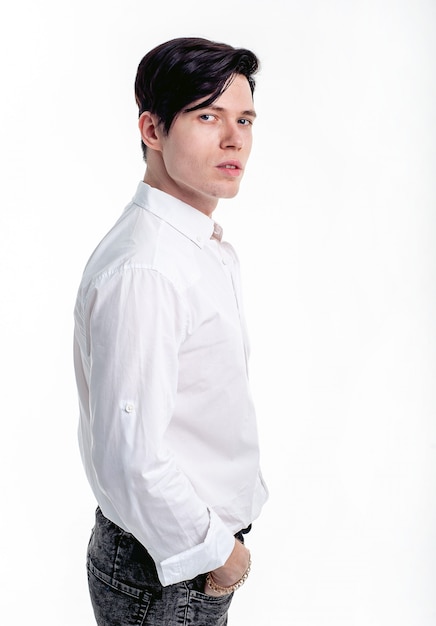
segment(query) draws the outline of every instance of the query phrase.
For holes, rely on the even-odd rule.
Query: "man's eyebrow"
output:
[[[252,109],[250,109],[242,112],[242,115],[251,117],[256,118],[257,116],[256,111]]]

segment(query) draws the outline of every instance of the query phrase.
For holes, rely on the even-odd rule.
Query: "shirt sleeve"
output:
[[[166,585],[189,579],[223,565],[234,547],[234,537],[215,513],[199,498],[187,476],[180,470],[166,441],[165,434],[172,417],[176,400],[178,373],[178,351],[187,331],[188,310],[181,296],[170,281],[154,270],[141,268],[124,268],[96,284],[87,297],[85,312],[88,339],[91,460],[95,482],[123,524],[147,549],[155,561],[161,584]]]

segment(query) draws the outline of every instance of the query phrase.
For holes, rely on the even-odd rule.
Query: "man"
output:
[[[252,144],[254,74],[259,64],[253,52],[196,38],[181,38],[164,43],[147,54],[139,65],[135,87],[146,172],[131,203],[94,252],[85,269],[75,307],[75,364],[80,406],[79,442],[84,466],[98,504],[95,523],[88,550],[89,587],[97,624],[107,626],[116,624],[221,626],[227,623],[227,612],[234,591],[246,580],[250,567],[250,554],[242,540],[268,496],[260,473],[255,417],[247,380],[247,342],[242,308],[237,259],[232,247],[221,240],[221,229],[211,218],[219,198],[230,198],[237,194]]]

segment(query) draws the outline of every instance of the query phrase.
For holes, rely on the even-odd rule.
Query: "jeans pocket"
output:
[[[151,594],[146,591],[124,583],[102,572],[88,560],[87,566],[89,591],[96,621],[99,626],[139,626],[143,623],[151,602]]]
[[[233,597],[233,593],[217,597],[208,595],[201,591],[191,589],[189,593],[189,599],[187,615],[187,623],[192,624],[198,624],[210,626],[225,626],[227,623],[227,615]]]

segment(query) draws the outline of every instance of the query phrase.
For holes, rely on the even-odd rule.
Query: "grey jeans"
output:
[[[96,620],[98,626],[225,626],[227,622],[227,614],[233,594],[222,596],[217,598],[204,594],[205,573],[191,580],[164,587],[160,584],[154,562],[144,547],[130,534],[126,532],[106,518],[98,508],[96,512],[96,522],[92,532],[88,548],[87,563],[89,590]]]

